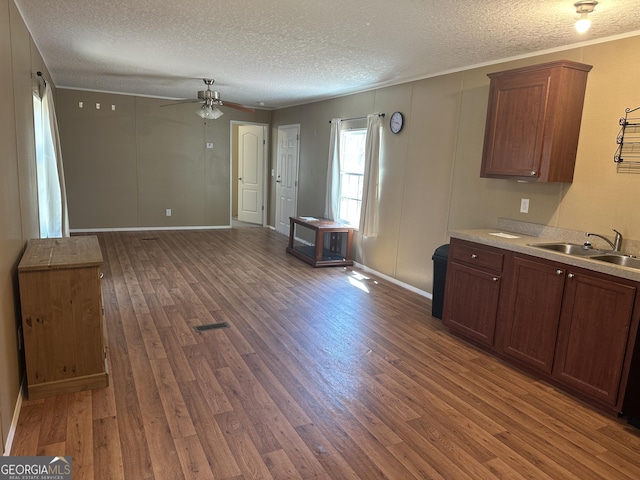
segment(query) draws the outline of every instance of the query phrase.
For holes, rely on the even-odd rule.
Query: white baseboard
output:
[[[19,393],[13,415],[12,421],[7,437],[6,443],[5,443],[3,456],[9,456],[11,451],[12,443],[14,438],[23,399],[23,391],[20,387]]]
[[[379,277],[389,282],[411,291],[425,297],[429,299],[433,298],[432,294],[426,291],[417,288],[411,285],[389,276],[381,273],[357,262],[354,262],[354,265],[363,270]]]
[[[379,277],[389,282],[411,291],[432,300],[432,294],[426,291],[417,288],[411,285],[389,276],[381,273],[364,265],[354,261],[354,266]],[[294,240],[305,245],[311,246],[315,244],[300,238],[295,237]]]

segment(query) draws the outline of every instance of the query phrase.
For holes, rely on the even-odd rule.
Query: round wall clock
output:
[[[402,113],[397,111],[392,114],[390,120],[390,128],[391,132],[395,134],[399,133],[402,129],[403,127],[404,119]]]

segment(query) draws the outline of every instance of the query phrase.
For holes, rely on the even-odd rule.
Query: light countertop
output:
[[[579,243],[565,238],[527,235],[500,229],[475,229],[471,230],[454,230],[449,232],[451,237],[499,248],[583,268],[640,282],[640,270],[591,259],[585,257],[566,254],[534,247],[529,244],[566,242]]]

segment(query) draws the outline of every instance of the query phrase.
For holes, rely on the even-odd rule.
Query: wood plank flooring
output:
[[[600,413],[451,336],[431,314],[429,300],[352,268],[315,269],[284,252],[288,239],[266,228],[246,228],[230,230],[102,233],[98,235],[105,260],[103,290],[108,339],[110,387],[23,403],[11,455],[72,455],[74,480],[87,479],[235,479],[631,479],[640,479],[640,431],[615,418]],[[225,321],[229,327],[198,331],[193,327]]]

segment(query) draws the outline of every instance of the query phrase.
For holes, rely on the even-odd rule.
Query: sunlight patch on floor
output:
[[[353,271],[348,279],[350,284],[363,291],[366,293],[369,293],[369,290],[365,283],[365,282],[371,278],[365,276],[360,273]],[[377,280],[372,283],[377,284]]]

